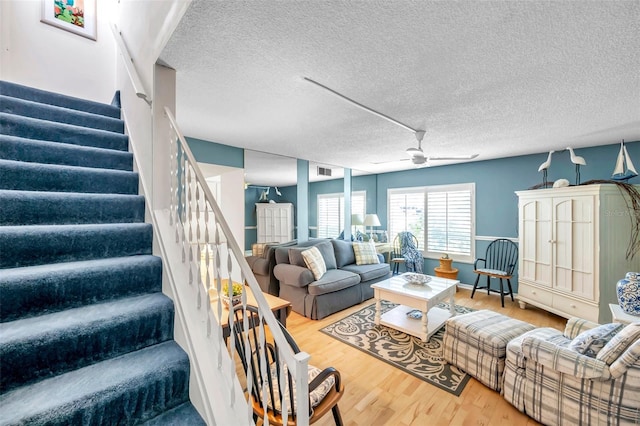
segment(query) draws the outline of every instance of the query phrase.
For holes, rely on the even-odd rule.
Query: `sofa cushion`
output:
[[[368,243],[364,243],[354,242],[353,245],[353,249],[356,260],[356,265],[360,265],[379,264],[379,259],[376,250],[375,245]]]
[[[390,270],[389,264],[383,263],[376,263],[378,264],[360,265],[353,264],[349,265],[345,265],[342,269],[346,271],[352,272],[359,275],[362,282],[364,282],[383,277],[389,274]]]
[[[253,261],[250,265],[254,274],[258,274],[264,276],[269,275],[269,267],[270,267],[269,263],[266,259],[259,257]]]
[[[301,252],[308,250],[307,246],[303,248],[298,247],[288,248],[289,264],[303,267],[307,267]]]
[[[627,325],[607,343],[597,355],[596,358],[610,365],[618,359],[632,344],[640,339],[640,323],[632,323]]]
[[[318,248],[315,246],[301,252],[301,254],[308,269],[312,271],[315,279],[318,280],[322,277],[327,270],[323,257]]]
[[[313,274],[308,268],[284,263],[276,265],[273,269],[275,277],[283,284],[296,287],[304,287],[315,281]]]
[[[337,268],[342,268],[343,266],[356,263],[355,256],[353,249],[352,243],[342,240],[333,239],[331,242],[333,246],[335,255]]]
[[[323,241],[315,245],[321,253],[325,263],[327,271],[328,270],[337,268],[336,258],[335,257],[334,248],[330,240],[326,240],[328,241]]]
[[[310,295],[319,295],[333,292],[357,285],[360,281],[360,276],[351,272],[339,269],[334,269],[332,270],[328,270],[320,279],[313,282],[307,287],[307,289]]]
[[[584,355],[595,358],[598,354],[609,341],[623,328],[623,324],[617,323],[608,323],[581,333],[571,341],[568,348]]]

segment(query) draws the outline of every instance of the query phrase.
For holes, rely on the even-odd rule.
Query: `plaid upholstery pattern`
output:
[[[375,245],[368,243],[361,243],[353,242],[353,248],[354,252],[356,261],[356,265],[361,265],[376,264],[380,263],[376,250]]]
[[[637,368],[640,363],[640,340],[636,340],[634,344],[629,347],[617,360],[612,363],[610,370],[611,376],[617,379],[623,376],[628,370],[634,366]],[[636,391],[640,392],[640,383],[636,383]]]
[[[302,251],[301,254],[308,269],[310,269],[313,274],[315,279],[318,280],[322,277],[327,270],[325,262],[323,257],[321,253],[317,247],[312,247],[312,248]]]
[[[482,310],[450,318],[446,323],[446,329],[443,340],[444,352],[444,359],[449,363],[454,365],[468,373],[487,386],[497,391],[501,390],[503,373],[505,366],[506,347],[509,341],[534,328],[533,326],[525,322],[509,318],[501,314],[487,310]]]
[[[558,346],[549,342],[530,336],[522,340],[522,348],[523,354],[527,359],[535,359],[537,363],[562,373],[571,374],[579,378],[596,379],[601,379],[605,380],[609,378],[609,366],[604,362],[579,353],[568,348]]]
[[[637,338],[610,367],[602,361],[587,357],[567,349],[569,342],[583,331],[598,325],[584,320],[569,319],[564,335],[557,330],[543,328],[532,331],[510,342],[508,346],[504,378],[503,395],[507,401],[526,414],[545,425],[640,425],[640,342]]]
[[[640,323],[633,323],[628,325],[609,342],[602,349],[598,354],[596,358],[610,365],[633,343],[638,341],[640,338]]]
[[[571,317],[567,322],[565,327],[564,336],[571,340],[578,336],[581,333],[587,330],[595,328],[599,326],[600,324],[576,317]]]

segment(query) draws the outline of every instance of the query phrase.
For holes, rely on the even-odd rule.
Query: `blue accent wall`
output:
[[[379,229],[387,229],[387,190],[393,188],[475,182],[476,195],[476,236],[518,238],[518,215],[516,191],[526,190],[542,183],[542,172],[538,172],[539,165],[546,161],[548,152],[538,154],[408,170],[382,174],[353,177],[352,191],[366,190],[367,196],[367,213],[377,213],[382,224]],[[586,160],[587,165],[581,167],[581,182],[597,179],[610,180],[620,147],[619,142],[609,145],[575,149],[575,153]],[[240,149],[197,140],[189,139],[189,143],[198,161],[241,167],[243,158]],[[329,193],[342,193],[344,189],[343,179],[309,183],[308,204],[308,224],[311,238],[316,236],[317,216],[317,195]],[[575,184],[576,172],[568,151],[560,151],[553,154],[548,174],[549,183],[564,178]],[[250,249],[252,243],[256,241],[256,226],[255,205],[262,191],[248,188],[245,192],[245,226],[249,228],[245,230],[246,249]],[[290,202],[294,204],[296,225],[298,204],[297,186],[279,188],[283,196],[277,196],[274,190],[270,191],[270,198],[277,202]],[[474,284],[473,264],[454,262],[454,267],[459,269],[459,278],[462,283]],[[636,169],[640,168],[640,141],[625,143],[630,156],[635,162]],[[481,257],[490,241],[479,239],[476,243],[476,256]],[[425,272],[431,273],[438,264],[438,259],[425,259]],[[640,177],[635,177],[629,183],[640,184]],[[517,276],[513,281],[514,289],[517,293]]]
[[[465,163],[446,166],[423,168],[377,175],[378,188],[377,199],[377,212],[382,224],[381,230],[386,227],[387,216],[386,191],[391,188],[415,186],[438,185],[475,182],[476,195],[476,236],[518,238],[518,201],[515,191],[526,190],[542,183],[542,172],[538,172],[538,167],[547,159],[548,153],[530,155]],[[598,179],[606,180],[610,179],[619,151],[620,143],[610,145],[576,149],[575,154],[585,158],[587,165],[581,167],[581,182]],[[575,184],[576,170],[568,151],[553,153],[548,175],[549,182],[564,178]],[[452,265],[459,269],[458,279],[464,284],[473,284],[476,276],[473,272],[473,265],[457,262]],[[630,157],[640,164],[640,142],[626,143]],[[476,244],[476,257],[482,257],[490,241],[478,240]],[[425,272],[430,273],[438,264],[438,259],[425,259]],[[517,275],[512,282],[515,292],[517,292]],[[635,177],[630,183],[640,183],[640,177]]]
[[[240,168],[244,168],[244,149],[225,145],[194,138],[185,137],[186,140],[196,160],[196,161],[206,163]]]

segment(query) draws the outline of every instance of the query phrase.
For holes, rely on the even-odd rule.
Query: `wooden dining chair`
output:
[[[487,295],[492,291],[500,294],[502,307],[504,307],[504,295],[510,295],[512,301],[514,301],[513,292],[510,280],[517,264],[518,256],[518,246],[512,241],[508,239],[498,239],[491,242],[487,248],[484,258],[479,258],[474,261],[474,271],[477,275],[472,292],[471,297],[472,299],[477,289],[487,289]],[[497,289],[491,289],[491,278],[495,278],[499,279],[500,287]],[[487,283],[486,287],[478,287],[479,281],[481,276],[486,276]],[[507,280],[508,292],[505,292],[503,280]],[[480,263],[483,267],[479,269]]]
[[[417,249],[419,243],[416,236],[411,233],[412,232],[404,231],[397,234],[393,242],[392,249],[389,262],[391,266],[391,269],[394,275],[399,274],[399,268],[401,264],[406,264],[407,262],[406,250],[404,250],[403,244],[407,241],[411,242],[413,247]]]
[[[284,364],[280,363],[278,347],[272,339],[264,336],[271,336],[267,329],[263,333],[262,338],[269,340],[265,345],[261,344],[258,309],[253,306],[246,306],[246,312],[241,305],[234,308],[235,321],[233,333],[235,341],[235,346],[247,377],[251,372],[252,382],[252,388],[250,399],[254,415],[254,420],[268,418],[269,424],[274,425],[285,425],[281,408],[282,390],[289,390],[285,397],[288,405],[286,426],[292,426],[297,424],[296,399],[296,388],[291,374],[284,365],[284,374],[280,374]],[[322,370],[309,364],[308,369],[309,410],[309,424],[313,424],[328,412],[332,411],[336,426],[342,426],[343,422],[338,407],[338,403],[344,393],[344,386],[339,372],[331,366]],[[283,325],[279,323],[281,330],[293,352],[299,354],[300,350],[293,338]],[[266,381],[261,373],[260,367],[262,359],[266,360],[270,374],[266,374]],[[260,392],[265,384],[267,388],[267,403],[265,407]],[[243,315],[249,315],[249,330],[243,330]],[[247,349],[251,355],[250,360],[245,359]],[[268,329],[267,323],[263,321],[263,326]]]

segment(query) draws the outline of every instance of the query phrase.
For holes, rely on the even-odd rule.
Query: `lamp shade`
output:
[[[366,214],[363,224],[363,225],[368,226],[380,226],[381,224],[377,215],[378,214]]]
[[[351,224],[354,225],[363,225],[363,218],[361,214],[352,214],[351,217]]]

